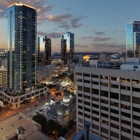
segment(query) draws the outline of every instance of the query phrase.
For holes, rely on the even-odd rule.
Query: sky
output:
[[[140,4],[140,0],[17,0],[18,3],[20,1],[35,7],[36,7],[37,15],[37,37],[47,36],[51,38],[52,42],[52,52],[60,52],[61,42],[61,34],[66,32],[70,32],[74,33],[75,48],[75,52],[100,52],[104,51],[109,52],[125,52],[125,26],[129,21],[136,20],[140,20],[140,10],[139,6]],[[7,7],[16,0],[0,0],[0,48],[7,48]]]

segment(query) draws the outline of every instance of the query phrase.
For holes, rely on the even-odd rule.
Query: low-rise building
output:
[[[51,103],[51,100],[50,103],[48,101],[47,104],[49,107],[45,110],[45,112],[46,110],[45,115],[48,120],[53,120],[57,122],[61,125],[63,126],[61,127],[66,127],[69,123],[70,121],[75,119],[76,117],[76,98],[75,94],[73,97],[69,92],[65,92],[62,100],[59,101],[55,103],[56,102]],[[51,105],[52,104],[53,104],[52,108]]]
[[[51,139],[47,137],[47,136],[42,133],[41,132],[41,125],[34,121],[29,118],[22,113],[20,112],[16,114],[11,116],[4,120],[0,122],[1,129],[0,132],[0,140],[26,140],[24,139],[29,140],[49,140]]]
[[[45,86],[43,87],[41,87],[37,89],[31,90],[33,91],[29,91],[26,93],[20,94],[16,92],[14,92],[11,88],[7,87],[2,88],[0,91],[0,100],[4,102],[9,102],[7,103],[11,104],[11,108],[15,109],[20,107],[24,102],[33,101],[37,98],[40,98],[42,96],[46,96],[47,94],[47,87]]]

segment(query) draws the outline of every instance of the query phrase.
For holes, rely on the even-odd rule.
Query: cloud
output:
[[[68,11],[72,10],[72,8],[66,8],[66,11]]]
[[[122,44],[110,43],[97,43],[95,42],[90,45],[94,48],[102,49],[100,48],[105,49],[114,49],[112,48],[116,49],[120,49],[125,50],[126,45]]]
[[[47,34],[47,37],[54,38],[61,38],[62,33],[57,32],[47,33],[40,31],[37,32],[38,36],[46,36]]]
[[[47,0],[17,0],[17,2],[22,2],[30,5],[35,7],[37,12],[37,19],[38,23],[41,23],[46,20],[46,16],[47,12],[48,12],[52,11],[55,5],[49,5],[45,4],[49,1]],[[7,13],[7,10],[8,6],[15,2],[15,0],[0,0],[0,18],[2,18],[6,17]]]
[[[59,23],[60,22],[64,23],[65,22],[69,19],[71,19],[69,18],[73,16],[70,14],[63,14],[61,15],[47,15],[47,18],[46,18],[48,21],[57,22]]]
[[[95,32],[97,31],[93,32],[97,35],[102,35],[106,33],[107,32],[109,31],[107,30],[102,30],[104,31]]]
[[[55,22],[55,23],[59,24],[58,27],[68,29],[72,28],[76,28],[82,26],[82,23],[81,25],[80,20],[84,17],[80,16],[76,16],[76,17],[71,14],[64,14],[60,15],[47,15],[46,19],[51,22]]]
[[[77,17],[79,18],[75,18],[71,19],[71,25],[74,29],[75,28],[82,26],[82,24],[78,22],[83,18],[81,17]]]
[[[78,48],[88,48],[90,46],[87,45],[82,44],[84,45],[81,44],[75,44],[75,47]]]
[[[81,37],[82,40],[92,39],[94,37],[92,36],[84,36],[86,37]]]
[[[114,30],[113,33],[119,32],[118,31],[118,30]]]
[[[103,37],[96,37],[92,40],[95,41],[101,41],[99,42],[110,40],[112,38],[107,37],[109,38]]]

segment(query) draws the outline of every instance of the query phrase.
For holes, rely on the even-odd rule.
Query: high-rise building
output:
[[[46,35],[43,39],[43,42],[45,42],[45,60],[47,65],[51,64],[51,39],[49,37],[48,39]]]
[[[75,69],[76,92],[77,99],[76,103],[77,115],[76,113],[77,119],[77,131],[84,129],[84,122],[87,121],[91,122],[90,133],[99,137],[105,140],[140,140],[140,93],[139,95],[140,89],[140,58],[133,58],[132,61],[130,57],[126,63],[121,65],[119,69],[113,69],[116,68],[112,65],[108,66],[103,62],[102,64],[97,62],[96,60],[91,60],[98,64],[92,67],[88,67],[76,66]],[[138,60],[133,63],[134,59]]]
[[[61,54],[63,52],[67,52],[62,54],[61,55],[63,59],[62,61],[66,60],[64,59],[69,59],[70,62],[74,57],[74,33],[69,32],[65,32],[67,33],[62,34],[61,47]],[[65,44],[67,45],[64,45]],[[68,55],[65,55],[66,54]],[[65,56],[62,56],[63,55]]]
[[[130,22],[126,24],[126,57],[140,57],[140,21],[130,21]]]
[[[8,17],[8,86],[18,92],[22,92],[26,90],[30,89],[34,87],[36,83],[36,40],[37,20],[36,9],[33,7],[29,5],[22,3],[13,3],[13,4],[9,6],[7,15]]]
[[[61,60],[65,66],[66,63],[67,65],[67,60],[68,58],[67,53],[66,49],[67,51],[66,40],[67,39],[61,39]]]

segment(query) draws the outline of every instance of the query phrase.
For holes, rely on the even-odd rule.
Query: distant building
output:
[[[7,85],[7,68],[1,67],[0,70],[0,88],[8,86]]]
[[[49,37],[48,39],[46,35],[44,39],[43,37],[43,41],[45,42],[45,60],[47,65],[51,64],[51,39]]]
[[[108,61],[108,57],[106,52],[101,52],[103,53],[100,53],[99,57],[99,61],[103,62],[107,62]]]
[[[130,22],[126,24],[126,57],[140,57],[140,21],[130,21]]]
[[[0,49],[0,58],[5,58],[7,53],[7,50],[5,49]]]
[[[62,61],[64,65],[67,64],[68,55],[67,52],[67,48],[66,39],[61,39],[61,63]]]
[[[10,87],[16,91],[20,93],[24,91],[34,87],[36,83],[36,33],[37,19],[36,10],[35,8],[29,5],[21,3],[13,3],[13,4],[9,6],[7,15],[8,17],[8,81],[8,87]]]
[[[61,47],[61,52],[66,52],[66,53],[60,54],[65,56],[61,58],[65,58],[62,60],[68,59],[69,61],[73,61],[72,60],[74,57],[74,33],[69,32],[65,32],[67,33],[62,34]],[[67,54],[67,59],[65,55]],[[63,50],[64,48],[64,51]]]

